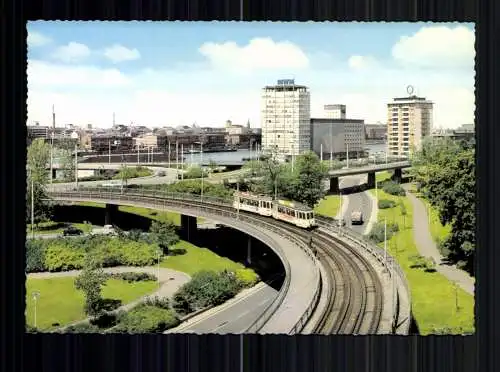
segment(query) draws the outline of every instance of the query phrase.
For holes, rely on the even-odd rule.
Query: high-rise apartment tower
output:
[[[262,91],[261,104],[262,151],[269,153],[274,153],[281,158],[285,158],[293,156],[309,151],[310,147],[310,96],[309,89],[305,86],[295,84],[295,80],[287,79],[285,80],[278,80],[277,85],[264,87]]]
[[[387,128],[387,140],[388,154],[394,156],[409,156],[412,152],[421,148],[422,140],[431,134],[433,110],[433,102],[426,100],[426,98],[419,97],[410,94],[408,97],[398,98],[394,98],[392,102],[387,104],[388,113]]]

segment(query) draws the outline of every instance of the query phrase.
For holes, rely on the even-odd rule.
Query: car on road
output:
[[[162,177],[166,176],[166,175],[165,171],[158,171],[156,174],[157,177]]]
[[[353,211],[351,214],[351,224],[354,225],[361,225],[364,223],[362,211]]]
[[[82,235],[83,233],[83,231],[73,226],[70,226],[63,230],[63,236],[71,236]]]

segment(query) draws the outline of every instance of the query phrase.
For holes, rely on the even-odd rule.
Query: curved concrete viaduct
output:
[[[213,205],[198,206],[179,200],[160,199],[146,196],[139,197],[135,195],[131,196],[114,192],[64,191],[60,190],[49,191],[50,198],[57,201],[96,202],[105,203],[111,211],[118,205],[134,206],[153,209],[174,211],[181,214],[181,230],[188,234],[196,228],[196,216],[216,221],[246,233],[260,240],[271,248],[279,257],[285,266],[286,276],[285,281],[277,297],[265,310],[261,317],[244,331],[267,333],[297,333],[301,331],[301,325],[305,323],[305,317],[315,305],[320,292],[321,278],[316,260],[307,246],[302,242],[277,228],[273,231],[267,226],[260,226],[257,218],[253,219],[247,216],[242,216],[235,212],[220,211]]]

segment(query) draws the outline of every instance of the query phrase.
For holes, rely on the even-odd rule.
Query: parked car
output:
[[[63,236],[71,236],[82,235],[83,233],[83,231],[73,226],[70,226],[63,230]]]

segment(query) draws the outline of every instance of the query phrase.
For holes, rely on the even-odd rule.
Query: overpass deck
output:
[[[229,216],[227,212],[217,213],[215,208],[207,206],[199,206],[190,202],[177,203],[172,200],[161,200],[149,197],[141,197],[124,195],[110,192],[55,191],[48,193],[54,200],[90,202],[103,202],[109,204],[127,205],[154,209],[174,211],[186,215],[203,217],[237,229],[249,234],[262,241],[277,253],[280,258],[285,260],[285,266],[289,280],[288,286],[282,296],[278,295],[281,304],[277,309],[269,309],[271,315],[261,332],[270,333],[290,333],[308,310],[318,294],[320,282],[320,274],[317,266],[305,250],[296,243],[286,238],[276,231],[272,231],[264,226],[256,227],[257,223],[249,220],[235,219],[236,212]],[[265,324],[257,324],[258,328]],[[241,332],[241,330],[235,330],[232,332]]]

